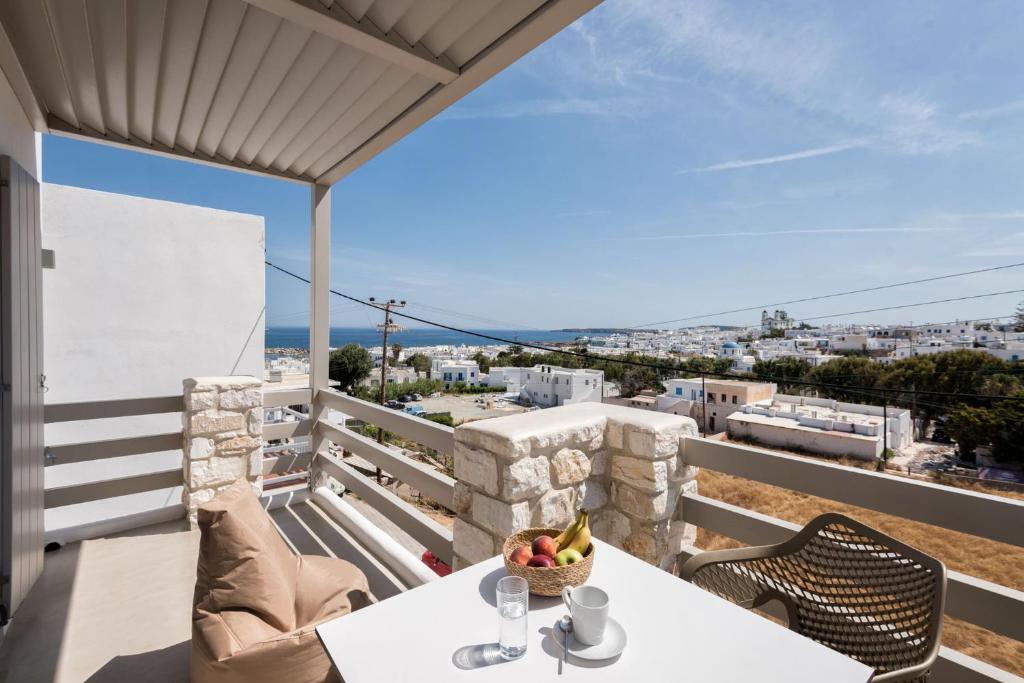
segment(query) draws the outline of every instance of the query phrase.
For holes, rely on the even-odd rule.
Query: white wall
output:
[[[29,173],[38,179],[36,136],[32,127],[4,74],[0,71],[0,155],[10,156]]]
[[[246,374],[262,377],[264,321],[264,224],[263,217],[56,185],[43,185],[41,204],[43,247],[55,250],[56,269],[44,271],[44,351],[48,404],[182,394],[182,380],[188,376]],[[180,414],[154,416],[47,425],[47,444],[180,430]],[[180,451],[47,467],[47,487],[169,468],[180,462]],[[180,505],[180,488],[47,511],[47,530],[161,506]]]
[[[875,461],[882,452],[882,438],[859,437],[841,432],[821,430],[793,425],[780,425],[757,420],[759,416],[736,413],[727,419],[727,430],[730,437],[756,442],[769,446],[806,452],[817,455],[828,455],[854,458],[869,461]]]

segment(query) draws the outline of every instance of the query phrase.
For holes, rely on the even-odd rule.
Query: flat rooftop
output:
[[[741,388],[755,388],[769,385],[772,383],[743,380],[716,379],[712,380],[709,379],[704,382],[705,386],[723,386]],[[690,382],[695,382],[699,383],[701,379],[699,376],[694,378],[678,378]]]
[[[858,434],[848,431],[830,430],[808,425],[804,425],[791,418],[764,415],[737,411],[727,417],[728,422],[734,421],[742,423],[770,426],[816,434],[827,433],[838,438],[876,442],[881,438],[881,434],[875,436]]]

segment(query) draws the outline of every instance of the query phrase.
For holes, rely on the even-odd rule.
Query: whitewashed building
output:
[[[1005,361],[1015,362],[1024,360],[1024,341],[997,341],[987,345],[983,350]]]
[[[522,401],[543,407],[551,407],[593,401],[598,403],[602,400],[604,377],[603,371],[590,369],[571,369],[548,365],[538,365],[527,369],[525,380],[520,390],[520,397]]]
[[[890,407],[886,410],[879,406],[839,402],[834,400],[777,394],[770,405],[745,404],[727,418],[727,430],[730,437],[798,451],[875,461],[886,447],[897,451],[913,444],[913,422],[910,410]]]
[[[484,379],[484,383],[488,386],[504,386],[506,393],[518,395],[525,382],[529,368],[513,367],[491,367]]]
[[[463,384],[469,386],[482,386],[482,380],[478,362],[470,360],[434,359],[432,362],[430,378],[443,381],[446,389],[450,389],[454,384]]]
[[[54,251],[56,267],[43,271],[43,321],[48,332],[44,352],[48,404],[181,395],[183,378],[191,374],[263,376],[264,282],[264,217],[46,183],[42,188],[42,245]],[[47,509],[45,520],[50,539],[61,539],[75,527],[116,516],[180,508],[181,490],[179,486]],[[169,450],[115,458],[54,464],[46,469],[47,487],[67,486],[111,478],[137,476],[181,466],[181,447]],[[47,445],[132,437],[144,433],[171,432],[182,427],[178,414],[164,414],[46,424]]]

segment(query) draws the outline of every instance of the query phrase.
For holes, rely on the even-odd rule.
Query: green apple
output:
[[[583,555],[578,551],[572,548],[568,548],[557,553],[555,557],[555,561],[558,566],[570,565],[583,560]]]

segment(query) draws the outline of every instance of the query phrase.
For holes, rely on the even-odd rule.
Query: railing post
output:
[[[310,261],[311,265],[310,290],[310,331],[309,350],[311,399],[310,408],[311,430],[310,434],[312,458],[309,482],[312,488],[322,483],[322,477],[318,476],[317,454],[326,450],[327,441],[319,427],[319,420],[327,416],[328,410],[319,395],[320,391],[328,387],[329,374],[330,282],[331,204],[331,187],[313,184],[311,188],[311,218]]]
[[[190,378],[183,381],[183,481],[182,502],[191,525],[195,529],[197,507],[213,498],[218,491],[240,479],[248,480],[257,494],[262,494],[263,449],[262,445],[263,407],[262,380],[248,376]]]
[[[679,506],[682,493],[696,493],[696,468],[686,466],[679,452],[684,436],[697,436],[697,423],[690,418],[597,403],[585,403],[469,423],[455,429],[455,486],[454,503],[458,516],[453,530],[457,569],[500,553],[504,537],[531,526],[565,527],[580,507],[590,511],[593,535],[654,565],[673,571],[681,547],[693,543],[695,528],[683,521]]]

